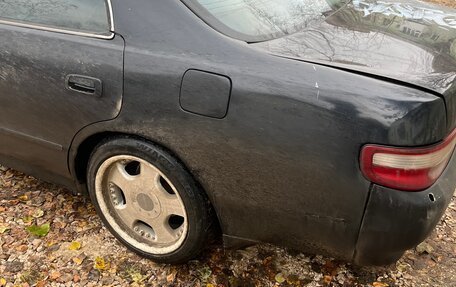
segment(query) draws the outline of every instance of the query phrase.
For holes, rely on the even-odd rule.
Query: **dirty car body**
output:
[[[390,263],[425,239],[437,224],[451,200],[456,184],[456,159],[452,158],[456,120],[456,11],[413,1],[312,1],[313,11],[305,11],[306,21],[292,32],[280,29],[273,33],[249,35],[229,25],[230,19],[219,18],[206,1],[128,1],[112,0],[109,33],[101,34],[77,33],[8,21],[0,21],[0,163],[66,186],[80,192],[85,192],[87,163],[91,152],[99,142],[110,136],[125,135],[150,141],[168,150],[182,162],[206,193],[214,209],[228,247],[239,247],[260,242],[277,244],[309,252],[326,254],[362,265]],[[432,184],[423,188],[393,188],[383,181],[377,183],[363,168],[365,146],[397,149],[418,155],[446,148],[450,153]],[[270,17],[261,9],[257,11],[256,17]]]

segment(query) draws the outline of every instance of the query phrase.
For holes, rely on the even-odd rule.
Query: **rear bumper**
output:
[[[379,186],[373,185],[360,230],[353,262],[360,265],[383,265],[392,263],[399,259],[407,249],[413,248],[428,237],[440,220],[449,204],[456,188],[456,156],[454,153],[451,161],[440,179],[430,188],[421,192],[403,192]]]

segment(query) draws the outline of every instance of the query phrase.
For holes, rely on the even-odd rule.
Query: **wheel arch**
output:
[[[125,132],[113,131],[102,131],[84,137],[84,139],[74,143],[69,153],[69,165],[70,173],[72,174],[77,186],[76,188],[79,194],[88,194],[86,185],[87,181],[87,174],[86,176],[89,161],[92,153],[98,145],[104,141],[107,141],[114,138],[126,137],[143,141],[150,143],[159,147],[175,158],[187,171],[195,181],[197,185],[206,196],[208,199],[212,208],[215,218],[217,227],[215,228],[219,231],[221,227],[219,215],[216,207],[211,197],[200,181],[188,167],[174,151],[158,141],[145,137]]]
[[[104,141],[107,141],[111,139],[124,137],[144,141],[157,146],[165,151],[175,158],[192,176],[202,190],[208,195],[203,185],[195,176],[188,167],[174,151],[159,141],[147,137],[126,132],[112,131],[102,131],[86,136],[81,140],[75,143],[71,149],[69,155],[69,168],[71,173],[76,181],[81,184],[86,184],[86,174],[90,157],[95,148]]]

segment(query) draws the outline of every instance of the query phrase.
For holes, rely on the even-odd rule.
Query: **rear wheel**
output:
[[[98,213],[106,226],[118,239],[130,249],[141,255],[162,263],[180,263],[191,259],[198,255],[202,249],[209,233],[211,222],[209,203],[205,195],[199,188],[191,176],[179,162],[164,150],[150,143],[130,138],[118,138],[104,142],[97,147],[90,158],[88,172],[88,181],[89,193]]]

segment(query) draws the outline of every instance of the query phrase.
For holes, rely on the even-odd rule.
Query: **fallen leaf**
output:
[[[373,285],[373,287],[388,287],[389,285],[385,283],[381,282],[375,282],[371,285]]]
[[[69,247],[69,250],[75,251],[81,249],[81,243],[75,241],[71,243]]]
[[[22,220],[25,224],[31,223],[33,221],[33,217],[29,216],[25,216]]]
[[[17,198],[21,201],[27,201],[29,199],[27,195],[23,195],[21,196],[20,196]]]
[[[144,279],[143,275],[140,273],[138,272],[134,272],[130,274],[132,281],[136,283],[141,283]]]
[[[24,252],[28,250],[28,249],[27,245],[21,245],[19,246],[18,246],[14,249],[19,252]]]
[[[47,247],[51,247],[57,244],[56,243],[55,241],[50,241],[47,243]]]
[[[36,209],[33,214],[32,216],[35,218],[40,218],[44,216],[44,211],[41,209]]]
[[[167,275],[167,282],[170,283],[174,282],[175,279],[177,274],[177,271],[172,272],[171,274]]]
[[[430,254],[434,251],[434,248],[432,246],[425,242],[423,242],[416,247],[416,251],[421,254],[425,253]]]
[[[49,277],[51,280],[55,280],[59,278],[60,276],[61,278],[61,273],[58,271],[52,271],[49,276]]]
[[[73,277],[73,282],[78,283],[79,282],[81,278],[80,278],[79,274],[75,274]]]
[[[286,280],[288,284],[293,285],[298,285],[299,283],[299,277],[297,275],[291,274],[293,275],[289,275]]]
[[[283,275],[282,273],[278,273],[277,275],[276,273],[275,280],[276,282],[280,284],[284,283],[286,280]]]
[[[209,279],[212,274],[212,270],[207,266],[204,267],[198,270],[200,280],[204,283],[206,283],[208,279]]]
[[[0,234],[4,234],[6,232],[10,230],[10,228],[6,226],[1,226],[0,224]]]
[[[106,263],[104,259],[104,258],[98,256],[98,257],[95,258],[95,261],[94,268],[100,271],[106,270],[107,266],[106,268]]]
[[[406,272],[408,268],[409,270],[410,266],[410,265],[406,263],[397,262],[396,265],[397,270],[401,272]]]
[[[0,286],[6,286],[7,283],[5,278],[0,278]]]
[[[82,259],[78,257],[74,257],[73,259],[72,257],[72,260],[75,264],[80,265],[83,263],[84,259]]]
[[[27,227],[27,231],[33,235],[40,237],[44,237],[45,236],[49,233],[50,229],[50,224],[48,223],[38,226],[36,225],[34,225]]]
[[[324,277],[324,281],[326,284],[330,284],[332,280],[332,276],[326,275]]]

